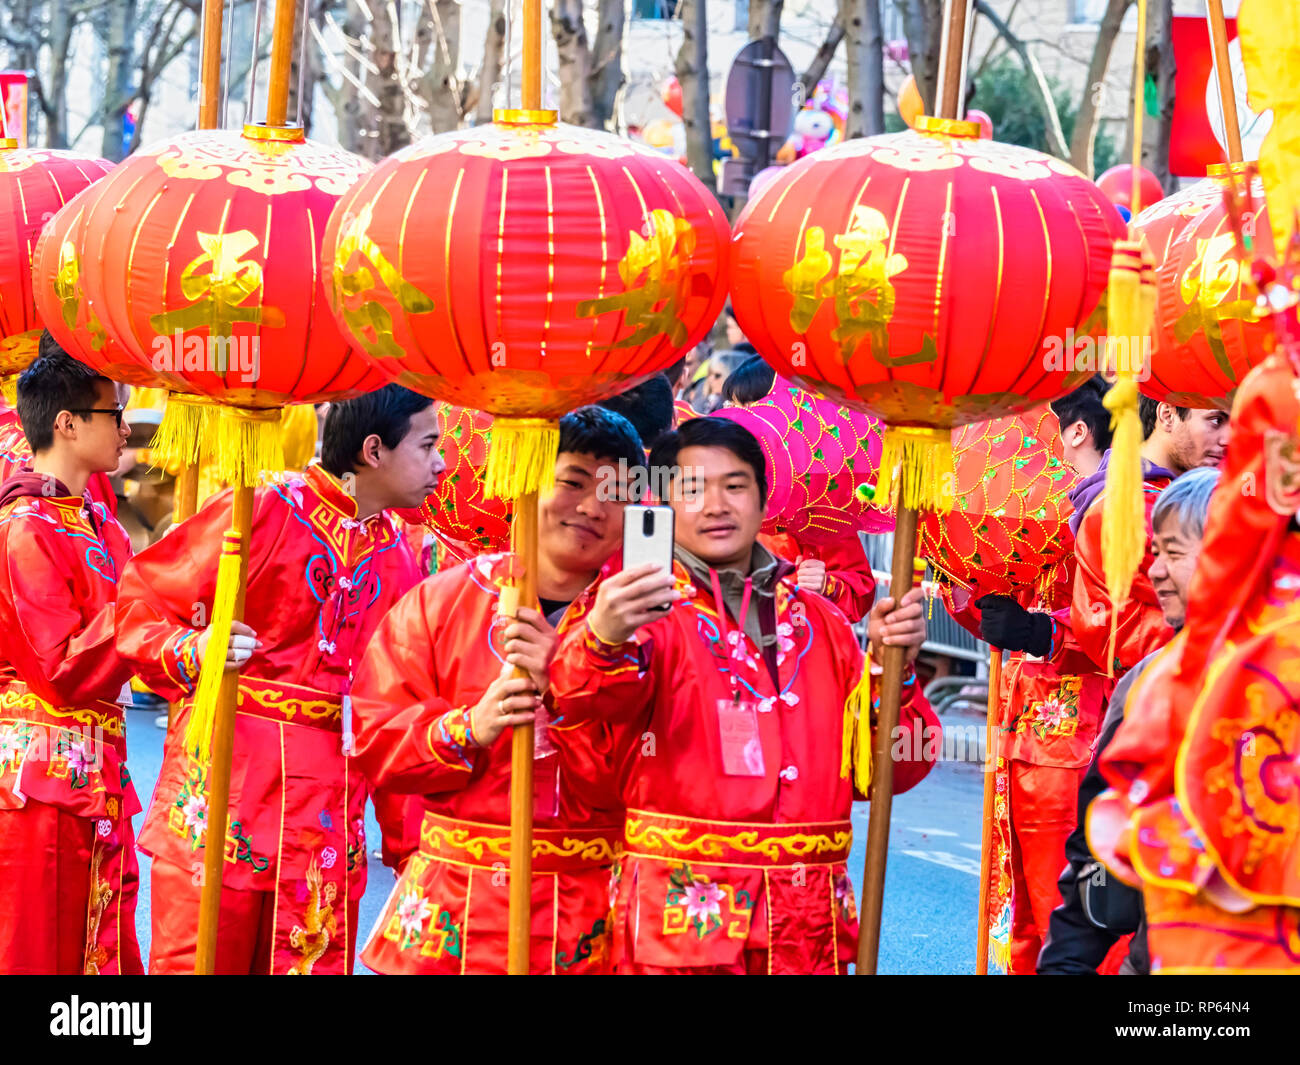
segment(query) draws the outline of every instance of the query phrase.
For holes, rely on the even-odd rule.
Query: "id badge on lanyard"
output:
[[[765,764],[760,733],[757,702],[741,697],[739,682],[731,672],[731,650],[727,635],[726,607],[716,573],[710,570],[721,633],[721,641],[727,663],[726,671],[731,687],[731,697],[717,699],[715,705],[718,723],[724,774],[733,777],[762,778],[765,774]],[[744,638],[744,623],[750,599],[751,586],[747,580],[740,611],[739,634],[742,642]]]

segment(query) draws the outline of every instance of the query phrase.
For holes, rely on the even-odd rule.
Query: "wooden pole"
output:
[[[1240,163],[1244,158],[1237,110],[1235,90],[1231,73],[1225,17],[1222,0],[1208,0],[1208,17],[1214,62],[1217,73],[1229,163]]]
[[[511,975],[528,975],[531,933],[531,870],[533,814],[534,725],[515,725],[512,730],[512,760],[510,802],[511,818],[509,877],[509,899],[507,972]],[[517,560],[522,563],[522,575],[516,586],[518,590],[517,605],[537,608],[538,514],[538,492],[531,492],[520,498],[517,504],[512,532]],[[527,676],[526,670],[516,669],[516,676]]]
[[[172,522],[174,526],[193,516],[197,509],[198,490],[201,477],[201,464],[183,466],[175,479]],[[178,701],[168,705],[168,730],[175,721],[181,705]]]
[[[198,124],[198,129],[216,129],[220,124],[220,104],[223,0],[204,0],[202,12],[201,67]]]
[[[521,104],[524,110],[536,110],[542,107],[542,0],[523,0],[523,22]]]
[[[1141,163],[1143,144],[1143,117],[1145,109],[1146,51],[1146,0],[1137,0],[1137,27],[1134,86],[1132,140],[1132,180],[1130,206],[1131,219],[1135,219],[1142,209],[1141,194]]]
[[[938,117],[958,119],[960,102],[964,94],[963,87],[966,65],[966,27],[969,14],[970,0],[949,0],[945,33],[942,49],[941,77],[936,112]]]
[[[214,718],[208,784],[204,865],[204,878],[201,891],[195,965],[195,975],[210,975],[214,973],[228,814],[229,792],[239,674],[232,670],[223,674]],[[243,620],[254,492],[252,487],[236,487],[232,500],[231,528],[242,536],[234,620]]]
[[[267,103],[266,125],[273,127],[282,127],[286,123],[295,37],[295,24],[298,0],[277,0],[273,25]]]
[[[989,907],[991,891],[994,805],[997,761],[996,746],[1000,704],[999,692],[1003,658],[1001,649],[990,648],[986,732],[986,752],[983,803],[976,968],[976,975],[988,975]]]
[[[880,704],[874,735],[870,807],[863,886],[857,966],[857,975],[872,975],[876,973],[892,804],[894,769],[892,747],[899,720],[903,674],[906,664],[906,648],[899,646],[885,647]],[[917,537],[918,511],[900,504],[897,511],[889,595],[898,603],[913,586]]]

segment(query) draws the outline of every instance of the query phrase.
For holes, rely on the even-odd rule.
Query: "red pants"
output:
[[[1058,879],[1066,863],[1065,842],[1076,826],[1078,789],[1087,767],[1067,768],[1034,765],[1015,761],[1010,763],[1010,797],[1012,896],[1009,975],[1034,974],[1052,910],[1060,903]]]
[[[150,974],[193,974],[195,964],[200,896],[199,875],[155,858],[151,873],[151,921]],[[223,885],[218,921],[217,947],[214,971],[219,975],[273,975],[272,961],[275,938],[276,897],[273,892],[239,890]],[[355,928],[359,901],[349,900],[347,928]],[[347,972],[351,973],[354,947],[347,958]]]
[[[124,849],[116,853],[121,862],[106,881],[110,891],[95,912],[91,907],[92,860],[97,843],[95,819],[72,815],[46,803],[30,800],[22,808],[0,810],[0,975],[80,975],[87,971],[88,960],[105,973],[139,974],[143,972],[134,924],[138,876],[128,821]],[[98,958],[88,959],[88,931],[94,935]]]

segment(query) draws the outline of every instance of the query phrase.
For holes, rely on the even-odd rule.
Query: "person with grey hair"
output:
[[[1145,975],[1149,970],[1141,892],[1109,877],[1089,847],[1085,831],[1087,808],[1107,786],[1098,762],[1123,722],[1124,707],[1132,686],[1163,647],[1141,659],[1117,684],[1104,719],[1092,761],[1080,787],[1077,826],[1065,845],[1068,863],[1058,882],[1063,902],[1053,911],[1037,967],[1038,974],[1057,975],[1096,973],[1113,946],[1128,933],[1135,933],[1120,973]],[[1148,573],[1167,624],[1179,631],[1185,619],[1190,583],[1195,572],[1211,498],[1220,475],[1216,468],[1199,468],[1183,474],[1162,491],[1152,510],[1152,547],[1154,558]]]
[[[751,356],[748,352],[733,350],[725,350],[712,354],[708,367],[702,413],[708,414],[722,407],[724,403],[723,386],[729,375]]]

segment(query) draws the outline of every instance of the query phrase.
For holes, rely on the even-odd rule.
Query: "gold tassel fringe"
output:
[[[872,775],[871,697],[871,657],[869,650],[864,656],[862,672],[854,688],[845,703],[842,742],[841,778],[849,778],[851,771],[854,786],[861,795],[868,796]]]
[[[159,426],[150,444],[155,460],[160,468],[171,469],[197,465],[200,461],[214,407],[212,401],[204,397],[172,392],[168,394]]]
[[[242,535],[233,528],[224,534],[218,568],[209,636],[185,734],[185,745],[200,763],[208,763],[211,753],[211,742],[218,698],[228,652],[236,600],[238,596],[240,582]]]
[[[955,494],[955,478],[950,430],[941,428],[888,426],[883,434],[881,459],[874,499],[876,505],[897,508],[901,504],[909,508],[946,514],[952,510]]]
[[[485,495],[490,498],[518,499],[531,492],[548,491],[553,487],[555,462],[558,453],[559,427],[556,421],[538,418],[513,418],[499,417],[494,420],[485,476]]]
[[[0,381],[0,392],[2,392],[4,401],[11,409],[16,409],[17,399],[17,395],[16,391],[19,374],[15,373],[5,375]]]
[[[262,472],[278,473],[284,470],[282,437],[279,425],[281,413],[279,409],[259,410],[223,406],[215,425],[214,463],[218,477],[225,483],[235,487],[256,485]]]
[[[1138,374],[1141,362],[1133,354],[1143,351],[1155,314],[1155,286],[1154,263],[1140,240],[1117,241],[1113,255],[1108,287],[1108,326],[1107,367],[1117,380],[1103,401],[1111,413],[1112,445],[1107,472],[1101,538],[1104,571],[1111,604],[1112,626],[1108,664],[1113,664],[1115,629],[1119,613],[1128,596],[1146,550],[1146,528],[1141,449],[1143,440],[1139,414]]]

